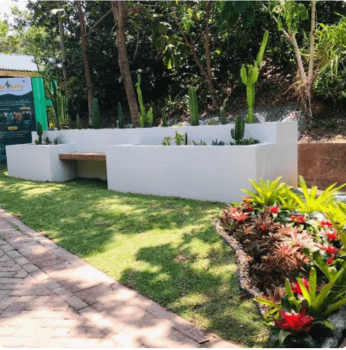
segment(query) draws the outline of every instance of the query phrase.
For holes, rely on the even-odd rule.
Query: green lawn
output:
[[[236,273],[235,257],[230,247],[225,244],[214,228],[214,223],[224,206],[223,204],[171,198],[116,193],[108,190],[105,182],[81,180],[62,184],[40,183],[9,178],[3,165],[0,169],[0,206],[12,214],[19,216],[22,221],[32,228],[43,233],[60,245],[120,282],[128,286],[200,326],[214,331],[226,339],[242,343],[243,346],[261,346],[267,338],[267,330],[262,324],[252,300],[241,300]]]

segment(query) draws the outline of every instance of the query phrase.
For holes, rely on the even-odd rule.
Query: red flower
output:
[[[297,282],[294,282],[294,285],[292,289],[293,293],[297,293],[301,295],[303,294],[301,288]],[[302,280],[304,285],[305,285],[306,289],[309,290],[309,286],[308,281],[307,279],[304,279]]]
[[[324,227],[326,226],[330,228],[332,227],[332,223],[330,221],[326,220],[322,220],[320,223],[321,226]]]
[[[334,256],[332,255],[328,258],[327,263],[327,265],[330,265],[334,260]]]
[[[247,209],[250,211],[254,210],[253,209],[253,207],[249,206]]]
[[[280,208],[280,206],[275,206],[271,208],[270,207],[270,212],[274,214],[277,214],[279,212]]]
[[[325,250],[330,254],[338,253],[339,251],[339,249],[337,249],[331,246],[328,246]]]
[[[314,320],[314,317],[312,317],[306,316],[306,310],[303,309],[299,314],[295,312],[289,313],[284,312],[286,311],[281,310],[279,311],[281,316],[283,320],[282,321],[274,320],[275,324],[281,328],[292,332],[308,332],[311,328],[311,324]]]
[[[290,217],[290,220],[294,221],[296,223],[304,223],[306,222],[306,218],[302,216],[294,216],[294,215]]]
[[[262,224],[260,226],[262,230],[267,230],[268,228],[266,225]]]
[[[328,238],[330,241],[334,241],[334,240],[338,239],[338,235],[336,231],[335,230],[331,233],[328,233]]]

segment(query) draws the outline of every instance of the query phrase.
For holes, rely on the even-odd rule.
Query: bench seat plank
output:
[[[69,153],[60,153],[59,155],[59,159],[62,160],[91,160],[106,161],[106,157],[105,153],[99,152],[73,152]]]

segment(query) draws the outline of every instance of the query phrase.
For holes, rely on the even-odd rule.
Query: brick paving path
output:
[[[225,341],[213,334],[209,334],[197,328],[192,324],[116,281],[57,245],[52,241],[31,229],[0,208],[0,345],[4,347],[76,347],[80,348],[99,347],[109,348],[116,347],[132,348],[148,347],[177,348],[199,347],[222,348],[236,348],[240,345]]]

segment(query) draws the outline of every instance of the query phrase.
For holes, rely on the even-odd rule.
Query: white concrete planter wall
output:
[[[73,144],[49,145],[20,144],[22,145],[14,145],[6,146],[8,172],[10,176],[25,179],[37,181],[62,182],[70,180],[77,177],[77,164],[74,162],[69,164],[60,160],[59,159],[59,153],[75,152],[77,147]]]
[[[174,137],[176,131],[182,134],[187,133],[189,144],[193,145],[192,140],[199,142],[201,140],[205,141],[207,144],[211,144],[212,140],[218,139],[218,141],[223,141],[227,143],[232,140],[230,130],[234,128],[234,124],[228,124],[226,125],[212,125],[177,127],[169,127],[165,128],[161,127],[128,129],[96,129],[48,131],[44,132],[43,138],[47,136],[52,140],[59,135],[63,136],[66,143],[76,143],[77,151],[86,152],[90,151],[97,152],[105,152],[107,146],[112,145],[128,144],[137,145],[151,145],[155,144],[160,145],[165,136]],[[257,138],[263,143],[269,143],[276,142],[278,132],[280,132],[279,125],[283,124],[283,129],[292,130],[297,129],[297,122],[288,122],[285,123],[246,124],[245,131],[245,138]],[[291,139],[296,136],[295,143],[297,140],[297,132],[288,137]],[[32,136],[33,140],[37,139],[37,133],[33,131]]]
[[[227,202],[240,200],[242,188],[250,188],[249,179],[274,179],[281,175],[283,181],[292,186],[297,186],[297,143],[298,137],[297,122],[276,123],[246,124],[245,138],[254,138],[260,140],[260,144],[248,146],[161,146],[162,139],[167,136],[174,137],[175,131],[188,134],[189,145],[194,141],[202,140],[210,145],[212,140],[228,142],[233,141],[230,132],[234,124],[210,126],[196,126],[136,129],[99,129],[47,131],[43,134],[52,140],[61,134],[67,144],[55,146],[44,146],[22,145],[7,147],[10,175],[23,178],[45,181],[65,181],[75,176],[104,178],[107,171],[108,188],[115,191],[158,195]],[[58,158],[58,153],[73,152],[106,152],[106,166],[100,162],[90,161],[71,161],[61,162]],[[30,153],[33,148],[36,153],[34,157],[36,161],[26,161],[29,157],[20,154]],[[63,146],[53,155],[48,151]],[[38,137],[33,131],[33,141]],[[21,164],[28,164],[24,168]]]
[[[245,188],[250,189],[249,179],[274,179],[280,175],[288,185],[297,186],[297,123],[268,123],[262,124],[247,125],[248,136],[268,141],[264,143],[248,146],[178,146],[120,145],[107,147],[106,153],[108,188],[115,191],[158,195],[163,196],[175,196],[194,199],[226,202],[239,201],[244,193],[240,190]],[[190,139],[209,141],[216,138],[225,141],[227,135],[225,126],[217,126],[213,129],[219,133],[202,133],[197,133],[199,128],[192,127],[184,128]],[[145,140],[141,140],[144,144],[150,138],[150,133]]]

